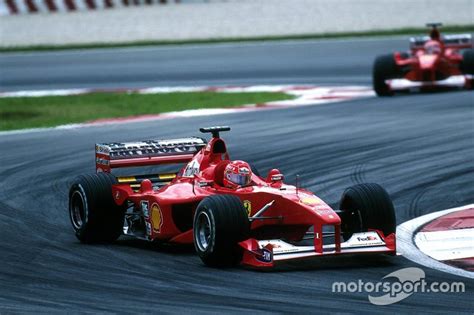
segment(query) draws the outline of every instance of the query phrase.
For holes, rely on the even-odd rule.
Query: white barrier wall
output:
[[[111,10],[102,10],[48,14],[34,14],[2,16],[0,20],[0,41],[2,46],[54,44],[103,43],[136,41],[143,40],[177,40],[311,34],[330,32],[341,32],[392,29],[407,27],[423,27],[426,22],[442,22],[449,25],[474,25],[474,0],[279,0],[229,0],[211,2],[118,8]]]
[[[5,15],[12,15],[27,14],[67,12],[75,11],[94,10],[110,9],[122,7],[137,6],[159,5],[187,3],[207,3],[211,1],[227,1],[225,0],[0,0],[0,16]]]

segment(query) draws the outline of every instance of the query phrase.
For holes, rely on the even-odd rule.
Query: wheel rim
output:
[[[200,212],[196,221],[196,227],[195,225],[196,233],[195,231],[196,239],[196,243],[200,251],[206,251],[210,244],[211,240],[212,229],[211,228],[211,221],[207,213],[203,212]]]
[[[71,199],[71,203],[69,208],[71,220],[74,228],[76,230],[80,229],[86,220],[86,214],[87,210],[84,206],[84,199],[81,193],[77,191],[75,191],[72,196]]]
[[[346,222],[342,222],[341,231],[343,234],[344,240],[348,240],[354,233],[361,232],[363,231],[362,220],[358,208],[351,199],[346,198],[340,205],[341,210],[346,211]],[[350,220],[348,222],[347,220],[349,216]]]

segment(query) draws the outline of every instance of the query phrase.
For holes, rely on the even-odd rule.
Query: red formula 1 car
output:
[[[361,253],[396,253],[395,234],[396,225],[393,205],[387,192],[377,184],[360,184],[344,190],[338,211],[334,210],[310,191],[284,183],[282,174],[274,168],[263,178],[245,162],[229,160],[226,144],[219,136],[219,132],[228,131],[230,127],[209,127],[200,131],[213,133],[210,142],[197,137],[168,140],[154,140],[129,143],[96,144],[96,174],[79,176],[70,188],[69,199],[69,212],[73,228],[78,239],[85,243],[114,241],[122,234],[149,241],[157,241],[175,244],[194,244],[197,253],[206,265],[222,267],[240,263],[247,266],[267,268],[275,266],[278,262],[292,259]],[[113,168],[157,165],[166,163],[185,163],[178,173],[116,177],[110,173]]]
[[[438,28],[441,23],[432,23],[426,25],[432,28],[429,36],[410,38],[410,53],[396,52],[394,54],[378,56],[374,62],[373,71],[373,88],[378,96],[391,96],[397,91],[426,90],[461,88],[470,89],[474,88],[473,82],[474,68],[474,52],[471,34],[441,36]]]

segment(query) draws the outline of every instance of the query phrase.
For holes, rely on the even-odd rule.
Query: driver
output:
[[[242,187],[248,186],[251,182],[252,173],[251,168],[248,163],[240,160],[236,160],[229,163],[226,167],[224,171],[224,177],[223,182],[225,187],[234,189]]]
[[[432,54],[430,55],[439,54],[442,52],[442,48],[440,42],[433,40],[429,40],[431,41],[426,42],[424,46],[424,48],[427,54]]]

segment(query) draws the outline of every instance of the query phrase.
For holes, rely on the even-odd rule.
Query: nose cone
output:
[[[300,196],[300,203],[304,204],[305,206],[309,208],[317,214],[322,221],[324,221],[324,224],[340,224],[340,219],[338,215],[322,200],[315,196]]]
[[[438,56],[436,55],[423,55],[419,57],[420,67],[423,70],[429,70],[434,68],[438,59]]]

